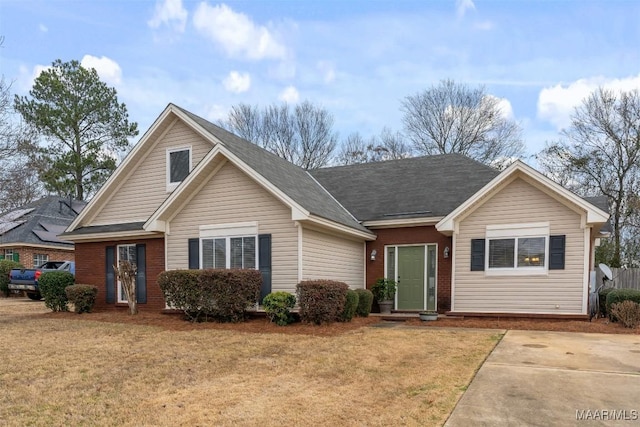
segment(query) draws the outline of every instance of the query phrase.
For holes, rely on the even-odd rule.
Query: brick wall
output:
[[[440,233],[432,226],[381,229],[371,230],[378,236],[375,241],[367,242],[367,259],[366,278],[367,288],[370,289],[378,278],[384,277],[385,245],[422,244],[438,244],[437,265],[437,305],[440,312],[449,311],[451,306],[451,252],[448,258],[444,258],[443,252],[445,247],[449,247],[450,251],[452,250],[451,238]],[[371,261],[368,257],[375,248],[377,252],[376,261]]]
[[[19,254],[19,262],[26,268],[34,268],[34,255],[39,254],[48,255],[48,261],[75,261],[74,250],[52,249],[39,247],[21,246],[23,247],[4,248],[0,250],[0,254],[4,254],[7,249]]]
[[[140,311],[158,311],[165,308],[164,298],[156,280],[158,274],[165,270],[164,258],[164,238],[152,239],[128,240],[102,242],[76,243],[75,247],[76,255],[76,283],[96,285],[99,289],[95,309],[128,309],[128,304],[107,304],[106,299],[106,247],[122,244],[146,244],[146,250],[147,303],[138,305]]]

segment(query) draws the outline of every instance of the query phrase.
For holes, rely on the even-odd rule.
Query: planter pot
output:
[[[419,313],[420,320],[425,321],[436,321],[438,318],[438,314],[436,313],[430,313],[422,312],[424,313]]]
[[[388,301],[379,301],[378,304],[380,308],[380,313],[383,314],[390,314],[393,307],[394,302],[390,300]]]

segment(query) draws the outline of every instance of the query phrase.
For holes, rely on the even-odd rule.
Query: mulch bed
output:
[[[141,325],[158,327],[167,330],[189,331],[213,329],[252,333],[272,333],[329,336],[337,335],[363,327],[382,322],[380,318],[373,316],[365,318],[355,318],[350,322],[338,322],[327,325],[314,325],[297,322],[283,327],[270,322],[267,318],[259,316],[248,318],[245,322],[235,323],[218,323],[214,322],[192,323],[184,320],[183,315],[174,313],[170,314],[155,312],[142,311],[135,315],[130,315],[125,311],[115,311],[111,310],[80,314],[70,313],[45,313],[40,315],[46,318],[60,318]],[[430,328],[448,327],[457,328],[479,328],[552,331],[621,334],[640,334],[640,328],[632,329],[624,328],[620,323],[613,323],[604,318],[596,319],[592,321],[507,318],[441,318],[436,321],[428,322],[423,322],[416,318],[397,322],[406,326]]]

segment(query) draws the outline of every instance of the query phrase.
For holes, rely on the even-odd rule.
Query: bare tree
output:
[[[325,109],[306,101],[292,108],[286,104],[272,104],[261,110],[256,106],[241,104],[232,107],[228,118],[222,125],[239,136],[244,138],[305,169],[313,169],[327,165],[330,161],[337,142],[337,135],[333,130],[334,117]]]
[[[514,121],[507,118],[501,108],[499,99],[485,93],[484,86],[474,89],[462,84],[458,84],[451,80],[443,80],[437,85],[411,96],[407,96],[402,102],[403,120],[406,133],[418,151],[425,154],[460,153],[486,164],[490,164],[497,158],[521,157],[524,152],[520,126]]]
[[[601,194],[607,196],[612,214],[611,221],[613,228],[613,252],[608,260],[613,266],[618,267],[622,264],[622,254],[625,239],[637,240],[640,223],[640,203],[638,197],[640,190],[640,91],[616,92],[600,88],[587,98],[574,111],[570,127],[561,133],[567,140],[549,145],[539,156],[545,168],[558,171],[564,171],[564,179],[571,180],[582,194]]]
[[[406,143],[404,136],[399,132],[394,132],[385,126],[379,136],[373,136],[367,141],[357,132],[350,134],[344,142],[336,158],[338,164],[345,165],[376,162],[379,161],[399,159],[413,157],[414,152],[410,145]]]
[[[137,269],[135,265],[128,261],[120,261],[119,265],[113,264],[115,274],[120,281],[128,303],[130,314],[134,315],[138,313],[136,294],[136,281]]]
[[[13,100],[11,90],[11,84],[6,81],[4,77],[0,77],[0,169],[2,173],[0,177],[0,213],[31,202],[39,198],[44,194],[42,186],[37,177],[37,171],[29,161],[27,150],[28,143],[34,136],[28,133],[27,129],[22,123],[18,115],[13,108]],[[0,37],[0,45],[4,41]]]

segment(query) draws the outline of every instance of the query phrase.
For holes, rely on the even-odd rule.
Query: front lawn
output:
[[[93,321],[85,315],[42,315],[46,310],[41,302],[0,298],[1,367],[0,372],[0,425],[18,426],[27,425],[184,425],[195,426],[220,425],[442,425],[482,362],[501,337],[494,332],[451,329],[363,327],[335,335],[256,333],[195,327],[190,330],[169,330],[154,326]]]

